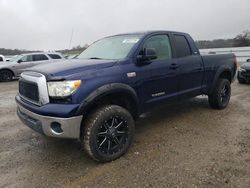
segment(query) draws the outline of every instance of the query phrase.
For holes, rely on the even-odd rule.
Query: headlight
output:
[[[246,72],[246,69],[239,67],[238,71],[239,70],[241,72]]]
[[[67,97],[71,95],[79,88],[81,84],[81,80],[75,80],[73,81],[63,81],[49,82],[47,83],[49,96],[52,97]]]

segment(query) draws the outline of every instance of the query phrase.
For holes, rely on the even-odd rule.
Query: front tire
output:
[[[210,96],[209,94],[209,103],[212,108],[218,109],[222,109],[226,108],[230,100],[231,94],[231,84],[229,80],[227,79],[219,79],[213,92]]]
[[[129,112],[125,109],[119,106],[115,105],[108,105],[99,108],[89,116],[87,120],[84,128],[84,132],[82,140],[82,144],[89,155],[94,159],[101,162],[106,162],[114,160],[118,158],[124,154],[127,150],[131,144],[133,139],[134,133],[134,122],[133,118]]]
[[[13,76],[14,76],[12,72],[8,70],[1,70],[0,73],[0,80],[1,82],[5,82],[13,80]]]

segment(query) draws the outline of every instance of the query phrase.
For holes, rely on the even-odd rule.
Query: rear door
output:
[[[179,70],[179,90],[180,94],[187,95],[187,97],[194,96],[198,94],[200,94],[201,90],[203,75],[203,66],[201,57],[197,52],[193,53],[191,49],[191,47],[186,36],[185,35],[177,34],[173,34],[174,47],[175,55],[175,63]]]
[[[45,63],[48,62],[49,58],[44,54],[36,54],[34,55],[33,56],[34,64],[36,65],[41,63]]]

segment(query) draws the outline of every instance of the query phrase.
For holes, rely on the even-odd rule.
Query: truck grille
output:
[[[41,106],[49,103],[49,99],[47,87],[47,82],[46,78],[43,74],[35,72],[28,71],[22,73],[19,80],[19,91],[20,97],[27,101],[39,106]]]
[[[19,92],[21,96],[25,97],[25,98],[34,102],[39,102],[39,94],[38,85],[35,83],[24,80],[20,79],[22,80],[19,80]]]

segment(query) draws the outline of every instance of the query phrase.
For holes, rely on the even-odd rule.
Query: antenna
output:
[[[74,30],[72,27],[71,37],[70,35],[69,49],[70,49],[73,36]]]

